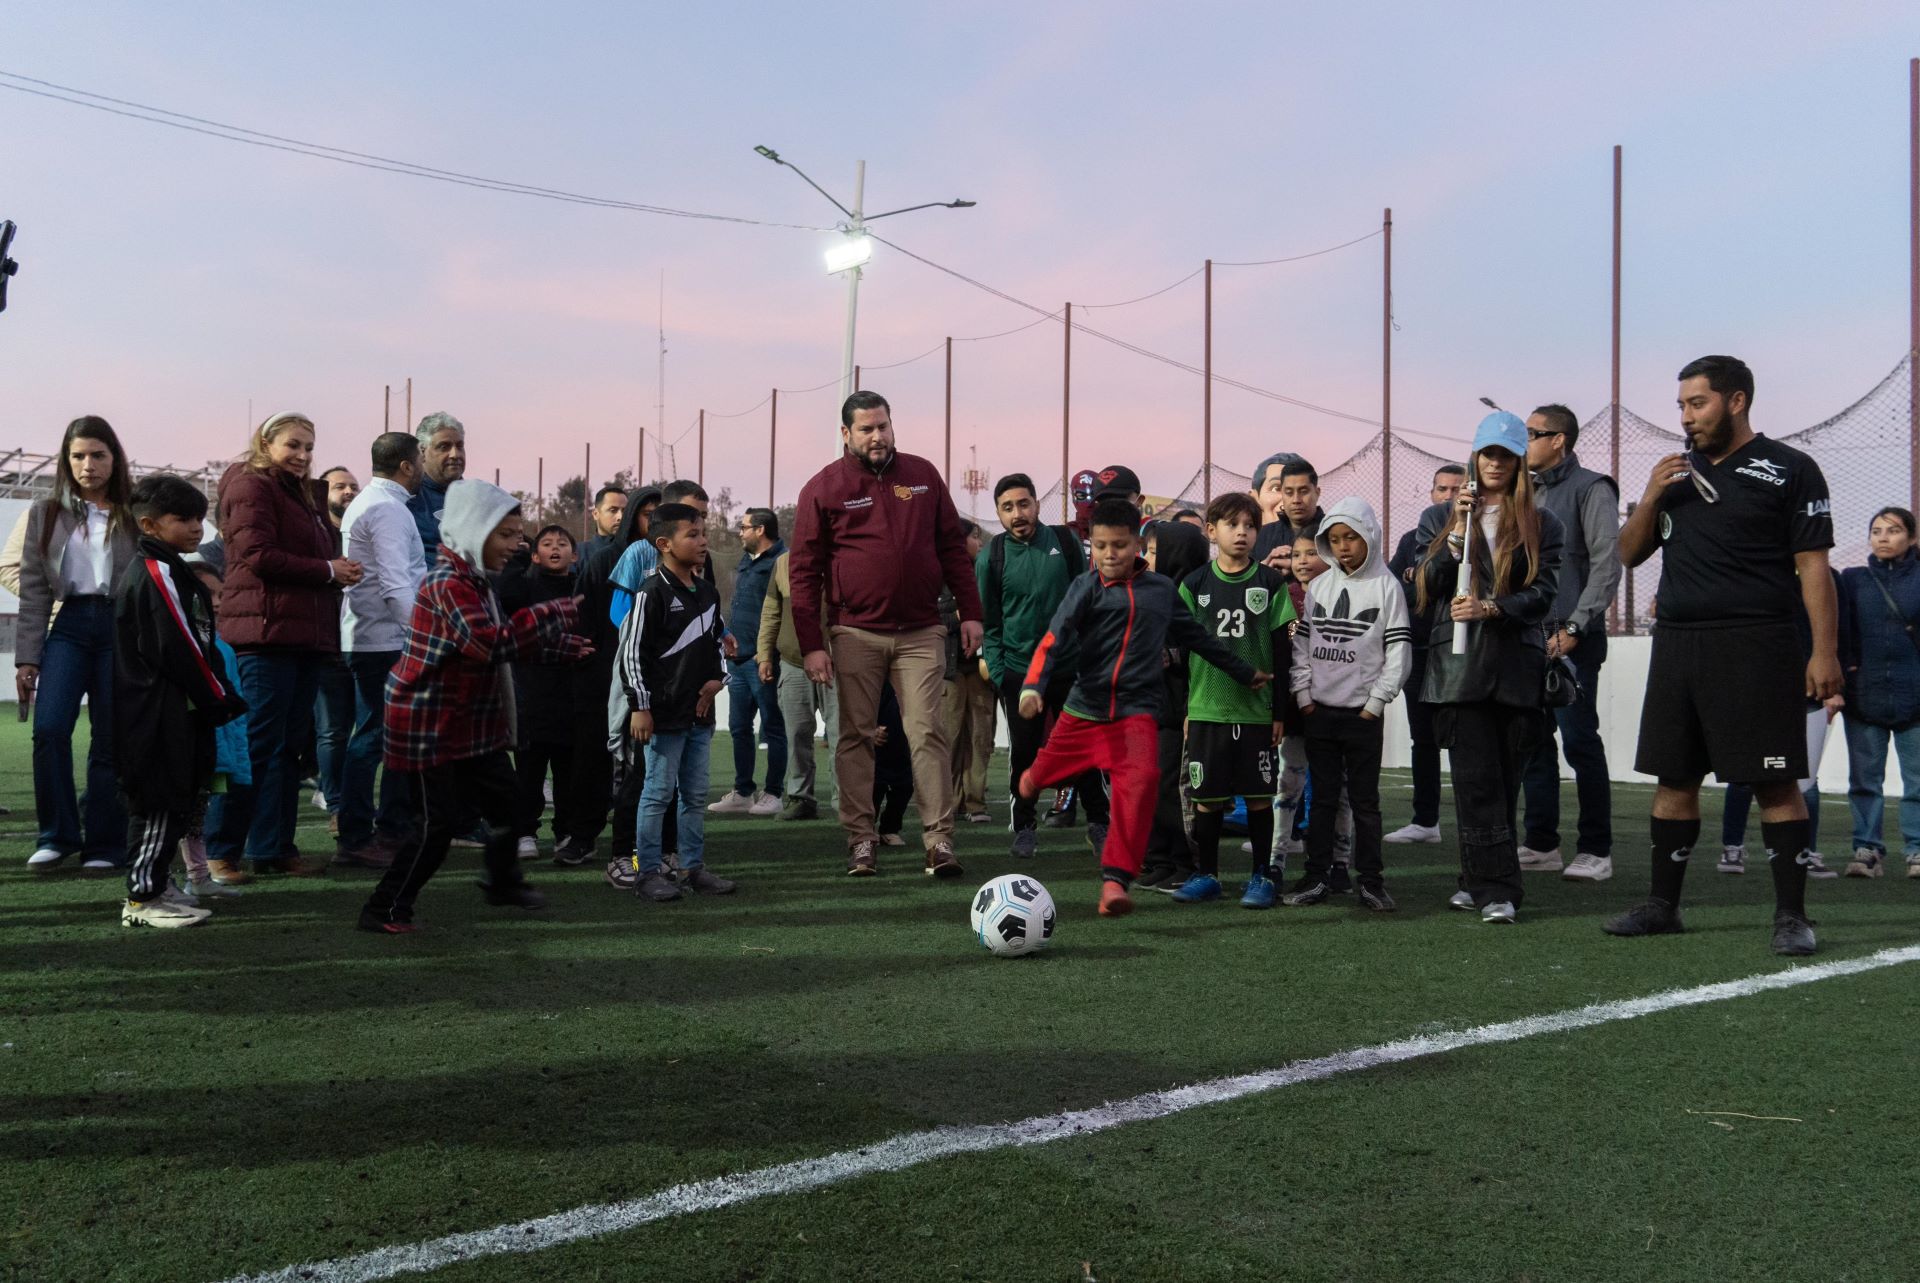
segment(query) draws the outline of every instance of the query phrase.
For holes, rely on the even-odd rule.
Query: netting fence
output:
[[[1766,435],[1811,455],[1819,464],[1831,490],[1836,542],[1831,561],[1835,568],[1861,564],[1868,555],[1867,531],[1872,515],[1884,506],[1909,504],[1912,483],[1911,398],[1914,358],[1909,352],[1871,390],[1843,410],[1814,425],[1791,433]],[[1660,426],[1623,406],[1619,408],[1620,447],[1618,480],[1623,521],[1640,495],[1654,462],[1685,447],[1679,430]],[[1465,461],[1432,452],[1395,432],[1392,441],[1393,493],[1384,513],[1393,540],[1414,527],[1426,505],[1431,478],[1440,465]],[[1345,460],[1320,474],[1323,504],[1357,494],[1381,510],[1385,464],[1379,432]],[[1652,622],[1660,566],[1658,554],[1623,575],[1617,601],[1617,631],[1643,633]],[[1214,465],[1209,479],[1198,469],[1176,491],[1162,491],[1145,481],[1151,493],[1170,493],[1172,505],[1203,508],[1206,496],[1250,488],[1251,477]],[[1583,422],[1578,453],[1584,465],[1602,473],[1611,470],[1612,407],[1608,405]],[[1041,499],[1042,513],[1059,513],[1061,484],[1057,479]]]

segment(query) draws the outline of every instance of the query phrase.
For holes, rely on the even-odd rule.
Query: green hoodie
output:
[[[993,683],[1022,678],[1072,580],[1087,570],[1085,555],[1076,540],[1071,547],[1063,548],[1056,527],[1042,525],[1029,542],[1023,543],[1004,533],[993,537],[976,558],[976,574],[984,609],[984,654]],[[1004,568],[996,591],[992,555],[995,542],[1003,545]]]

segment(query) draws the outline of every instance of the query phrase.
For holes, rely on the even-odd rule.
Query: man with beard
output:
[[[583,567],[596,551],[613,543],[621,526],[628,500],[627,492],[618,485],[603,485],[596,493],[589,514],[591,527],[590,536],[580,545],[575,566]]]
[[[1679,405],[1689,450],[1662,458],[1653,468],[1642,500],[1620,532],[1620,556],[1630,568],[1662,552],[1659,606],[1640,727],[1635,769],[1658,778],[1650,823],[1653,865],[1650,898],[1603,925],[1609,935],[1640,936],[1683,931],[1678,905],[1687,862],[1700,830],[1699,788],[1709,769],[1724,783],[1749,783],[1762,812],[1762,829],[1775,891],[1772,949],[1777,955],[1804,956],[1817,946],[1803,903],[1811,849],[1807,811],[1797,781],[1808,774],[1802,698],[1824,700],[1841,691],[1836,596],[1827,558],[1833,539],[1829,492],[1820,469],[1809,456],[1753,432],[1748,417],[1755,387],[1751,370],[1735,357],[1716,355],[1693,361],[1679,373]],[[1812,656],[1803,665],[1793,619],[1797,596],[1811,624]]]
[[[1040,524],[1034,484],[1026,474],[1016,473],[998,479],[994,489],[995,509],[1003,528],[980,553],[975,566],[983,608],[984,643],[981,657],[1004,711],[1010,743],[1009,780],[1016,782],[1033,762],[1052,722],[1063,709],[1074,668],[1071,656],[1062,657],[1053,686],[1043,693],[1044,716],[1030,719],[1018,715],[1021,687],[1033,654],[1073,580],[1088,570],[1082,543],[1069,527]],[[1013,856],[1031,859],[1037,851],[1036,803],[1012,790]],[[1095,771],[1084,793],[1089,807],[1089,839],[1098,851],[1108,823],[1105,795]]]
[[[958,606],[963,657],[980,650],[982,610],[963,525],[937,466],[922,458],[896,452],[889,403],[877,393],[861,390],[845,400],[841,413],[842,456],[806,482],[799,499],[789,569],[798,639],[809,678],[838,690],[840,724],[836,756],[840,819],[848,837],[850,876],[877,874],[873,751],[882,687],[891,680],[910,742],[927,875],[944,879],[962,874],[952,843],[954,800],[949,741],[943,716],[946,655],[938,604],[942,585],[951,590]]]

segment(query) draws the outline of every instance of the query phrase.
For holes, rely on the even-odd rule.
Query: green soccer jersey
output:
[[[1258,671],[1275,674],[1272,689],[1255,690],[1243,685],[1225,671],[1197,656],[1189,656],[1189,721],[1231,724],[1261,724],[1276,720],[1276,702],[1289,683],[1284,664],[1277,657],[1287,655],[1286,627],[1296,616],[1283,574],[1256,561],[1237,574],[1226,574],[1212,562],[1191,574],[1181,585],[1180,596],[1204,627],[1231,651]]]

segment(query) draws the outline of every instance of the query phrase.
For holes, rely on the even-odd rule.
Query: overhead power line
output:
[[[719,214],[573,192],[443,169],[403,160],[288,137],[114,97],[0,70],[0,88],[127,118],[224,140],[363,168],[468,187],[557,201],[669,217],[822,232],[830,228]]]

